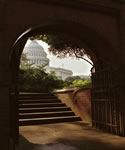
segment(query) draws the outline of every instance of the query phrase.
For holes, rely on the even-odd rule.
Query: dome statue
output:
[[[45,64],[49,65],[49,58],[48,60],[47,56],[46,52],[45,52],[43,47],[35,40],[28,40],[28,41],[25,46],[24,48],[24,52],[27,56],[28,60],[28,64],[33,64],[33,66],[45,65]]]

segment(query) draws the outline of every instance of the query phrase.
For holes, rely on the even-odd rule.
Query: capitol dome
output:
[[[49,58],[48,60],[47,56],[46,52],[45,52],[43,47],[35,40],[28,40],[28,41],[25,46],[24,49],[24,53],[27,54],[27,58],[29,59],[28,62],[30,64],[34,64],[34,66],[43,65],[48,64],[49,66]]]
[[[25,53],[28,59],[28,62],[24,63],[27,64],[32,64],[32,66],[36,67],[42,65],[47,65],[46,68],[47,73],[54,72],[55,72],[56,76],[58,76],[58,77],[63,79],[64,81],[67,77],[72,76],[72,71],[65,69],[61,68],[57,68],[51,67],[49,65],[49,61],[50,61],[47,57],[47,56],[46,52],[45,52],[43,47],[37,42],[39,41],[33,40],[28,40],[24,48],[23,53]]]

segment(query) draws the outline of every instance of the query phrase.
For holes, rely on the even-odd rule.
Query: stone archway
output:
[[[15,79],[16,75],[16,68],[19,65],[13,63],[18,62],[20,56],[19,56],[17,52],[13,52],[12,59],[11,64],[12,62],[11,69],[8,61],[13,50],[12,46],[17,37],[23,33],[27,29],[38,24],[44,20],[44,19],[49,17],[50,24],[52,25],[52,22],[50,18],[60,18],[63,20],[72,21],[87,27],[93,30],[84,30],[85,34],[77,39],[81,39],[81,47],[83,41],[92,49],[94,53],[97,57],[103,57],[106,61],[110,61],[114,71],[113,74],[113,79],[115,82],[115,86],[119,87],[120,91],[120,107],[123,114],[125,114],[124,107],[125,109],[125,104],[124,100],[125,96],[124,92],[125,88],[124,76],[125,72],[124,49],[124,23],[125,25],[124,16],[124,10],[125,5],[123,0],[118,2],[109,0],[103,1],[99,1],[95,0],[91,1],[86,0],[78,2],[76,1],[65,1],[63,2],[55,0],[47,1],[38,1],[29,0],[25,1],[21,0],[11,2],[7,1],[2,1],[0,7],[1,22],[0,29],[1,33],[0,36],[1,42],[0,47],[2,52],[0,56],[0,67],[1,71],[0,78],[0,82],[1,110],[1,125],[0,123],[1,131],[1,136],[3,139],[2,145],[6,143],[6,148],[2,149],[8,149],[8,143],[10,129],[9,122],[9,110],[10,104],[9,91],[10,85],[14,90],[16,85]],[[25,42],[24,38],[20,44],[15,45],[15,48],[22,47],[23,48]],[[81,35],[83,28],[82,29],[77,26],[75,30],[77,29],[76,35]],[[71,25],[69,29],[74,32],[74,26]],[[99,36],[95,36],[96,34],[102,35],[100,40]],[[72,35],[72,32],[69,34]],[[16,59],[16,61],[13,60]]]
[[[65,36],[66,37],[71,38],[71,40],[77,43],[80,47],[85,48],[85,49],[91,57],[94,63],[96,60],[99,56],[99,55],[100,54],[96,53],[96,49],[99,49],[100,46],[104,46],[105,48],[105,45],[109,46],[109,50],[111,47],[108,41],[102,36],[98,34],[89,28],[79,24],[71,22],[60,21],[56,22],[53,20],[52,22],[48,21],[47,23],[37,26],[33,28],[29,29],[18,38],[14,45],[13,51],[11,57],[10,64],[11,72],[12,84],[11,88],[13,93],[15,93],[13,98],[15,99],[14,104],[14,106],[18,105],[17,101],[18,99],[17,81],[18,77],[18,70],[20,58],[23,48],[28,38],[34,35],[40,34],[49,33],[53,34],[54,33]],[[15,117],[13,116],[14,120],[12,128],[13,128],[14,135],[15,139],[18,139],[18,125],[17,114],[15,113],[14,112],[17,112],[17,107],[15,107],[15,109],[13,108],[13,115],[16,115]],[[91,43],[92,38],[89,38],[90,34],[91,35],[94,34],[97,41]],[[78,31],[74,30],[73,32],[71,26],[79,29]],[[91,46],[94,50],[92,52],[91,48]],[[87,46],[85,46],[89,44],[90,48]],[[84,44],[84,41],[86,43],[88,44]],[[97,43],[100,41],[100,44]],[[11,105],[13,106],[13,104]]]
[[[72,22],[62,21],[58,20],[54,20],[51,22],[52,21],[48,21],[44,24],[29,29],[20,36],[15,43],[13,49],[11,56],[10,63],[10,67],[12,72],[11,72],[14,79],[16,78],[15,75],[16,74],[15,72],[17,69],[19,65],[20,57],[24,46],[28,38],[34,35],[42,34],[46,33],[47,34],[56,34],[60,36],[64,36],[64,37],[72,39],[70,40],[74,42],[75,42],[80,46],[78,47],[84,48],[87,52],[87,53],[91,58],[93,62],[96,62],[97,57],[95,52],[89,47],[88,48],[88,43],[85,41],[84,43],[85,36],[81,35],[81,33],[90,34],[90,30],[91,29],[86,30],[85,27],[79,24]],[[80,30],[78,31],[71,31],[73,30],[69,28],[72,26],[74,26],[74,28],[78,28]],[[88,33],[85,33],[85,31],[88,31]],[[100,37],[100,36],[98,37],[97,35],[99,41]],[[105,40],[103,44],[104,46],[105,44]],[[91,34],[94,34],[93,31]],[[94,47],[96,45],[95,43]],[[102,40],[103,42],[103,39]]]

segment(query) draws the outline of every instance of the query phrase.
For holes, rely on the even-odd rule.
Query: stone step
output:
[[[65,104],[61,103],[31,103],[29,104],[19,104],[19,108],[36,108],[49,107],[60,107],[67,106]]]
[[[19,119],[23,119],[34,118],[41,118],[52,117],[56,117],[69,116],[75,116],[74,112],[70,111],[62,111],[60,112],[55,112],[41,113],[40,112],[36,113],[20,113],[19,115]]]
[[[19,96],[19,100],[31,100],[34,99],[32,100],[37,99],[57,99],[57,97],[55,96],[35,96],[29,95],[31,96]]]
[[[76,116],[75,116],[74,112],[71,111],[71,108],[67,107],[65,107],[67,106],[60,101],[62,100],[57,99],[57,97],[51,94],[45,93],[37,93],[29,94],[24,93],[26,94],[20,94],[19,97],[19,124],[20,126],[31,125],[45,124],[58,123],[75,121],[79,121],[81,120],[80,117]]]
[[[69,122],[77,121],[81,121],[80,117],[75,116],[71,116],[69,117],[60,117],[46,118],[40,118],[26,119],[19,119],[19,126],[33,125],[48,124],[56,123]]]
[[[53,96],[53,94],[51,93],[19,93],[19,97],[23,97],[32,96]]]
[[[32,100],[19,100],[19,104],[23,104],[34,103],[61,103],[61,100],[57,99],[36,99]]]
[[[19,108],[19,113],[30,113],[43,112],[52,112],[65,111],[71,111],[71,108],[69,107],[47,107],[43,108],[44,107],[40,108]]]

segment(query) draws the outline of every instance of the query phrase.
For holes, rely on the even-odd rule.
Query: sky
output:
[[[57,58],[57,57],[52,55],[52,54],[49,53],[48,48],[49,47],[47,43],[41,41],[37,41],[41,46],[42,44],[42,46],[47,54],[48,59],[49,57],[50,62],[50,66],[53,67],[58,67],[71,70],[73,73],[73,75],[90,75],[91,73],[90,71],[92,66],[88,63],[85,61],[81,59],[72,58],[70,57],[62,59]]]

